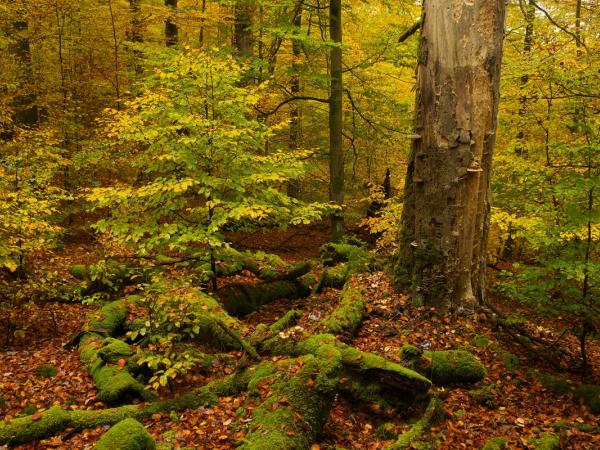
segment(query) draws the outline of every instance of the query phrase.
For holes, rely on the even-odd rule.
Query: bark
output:
[[[177,25],[174,21],[174,16],[176,12],[177,8],[177,0],[165,0],[165,5],[169,11],[169,15],[165,21],[165,42],[167,47],[172,47],[177,45],[179,41],[178,34],[178,29]]]
[[[290,90],[291,94],[295,97],[300,95],[301,88],[300,81],[300,59],[302,55],[302,47],[301,42],[297,39],[292,39],[292,60],[291,69],[292,73],[291,77]],[[300,102],[292,102],[290,112],[290,127],[289,148],[290,152],[296,151],[300,146],[301,131],[300,114]],[[287,186],[287,195],[294,198],[299,198],[300,185],[299,180],[291,180]],[[301,32],[302,22],[302,6],[297,11],[293,21],[293,25],[296,29],[297,34]]]
[[[254,35],[252,30],[254,9],[253,2],[248,0],[238,0],[235,5],[234,29],[233,44],[239,55],[243,57],[253,57],[254,39]]]
[[[417,93],[414,140],[406,180],[402,227],[399,237],[400,251],[395,263],[397,284],[403,288],[411,288],[417,303],[449,308],[472,305],[484,297],[485,248],[489,221],[490,200],[489,179],[496,131],[505,8],[504,0],[476,0],[469,2],[429,0],[424,3],[423,22],[417,72]]]
[[[333,44],[330,51],[331,79],[329,105],[329,120],[330,146],[329,155],[330,177],[330,200],[341,209],[336,211],[330,216],[331,224],[331,236],[333,242],[339,242],[343,235],[343,216],[341,210],[343,206],[345,190],[344,183],[344,162],[342,134],[343,130],[343,78],[342,55],[342,17],[341,0],[331,0],[329,10],[329,22],[330,38]]]
[[[536,9],[534,3],[530,0],[525,11],[526,29],[523,45],[523,51],[524,55],[528,55],[531,51],[533,42],[535,13]],[[521,98],[520,102],[519,115],[521,119],[524,117],[526,108],[526,97],[525,93]],[[529,80],[529,74],[524,74],[521,78],[521,84],[523,89],[526,86]],[[522,154],[524,150],[520,141],[515,150],[518,155]],[[517,134],[517,139],[522,140],[525,136],[524,130],[520,130]]]

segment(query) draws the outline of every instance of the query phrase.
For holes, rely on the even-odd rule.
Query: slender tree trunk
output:
[[[165,42],[167,47],[172,47],[177,45],[179,41],[178,34],[178,28],[174,20],[174,16],[176,12],[177,8],[177,0],[165,0],[165,5],[169,10],[169,15],[165,22]]]
[[[444,308],[467,307],[484,298],[485,258],[490,206],[489,178],[496,131],[505,10],[505,0],[475,0],[468,2],[451,2],[444,0],[426,0],[424,4],[423,23],[417,70],[417,92],[414,141],[406,181],[402,228],[399,236],[400,252],[395,262],[397,283],[404,288],[412,288],[415,302]]]
[[[112,4],[112,0],[108,0],[109,11],[110,13],[112,30],[113,40],[113,55],[115,75],[115,91],[117,103],[117,110],[121,109],[120,108],[120,85],[119,70],[120,72],[119,52],[115,17]]]
[[[238,0],[235,6],[234,29],[233,44],[240,56],[245,57],[250,57],[253,55],[254,41],[254,35],[252,30],[254,9],[253,2],[249,0]]]
[[[343,128],[343,90],[342,45],[342,17],[341,0],[330,0],[329,13],[329,28],[331,41],[337,45],[332,46],[330,52],[331,74],[331,80],[329,106],[329,121],[330,143],[329,157],[330,173],[330,200],[342,208],[344,200],[344,162],[342,134]],[[343,216],[341,210],[333,213],[330,218],[331,222],[331,233],[332,241],[337,242],[343,237]]]
[[[525,9],[526,30],[524,39],[523,52],[525,56],[529,55],[532,49],[534,33],[534,24],[536,8],[534,2],[529,0],[526,10]],[[520,156],[525,152],[522,143],[525,136],[525,131],[522,129],[518,131],[517,136],[518,143],[515,149],[515,153]],[[526,97],[525,92],[520,98],[519,117],[521,121],[520,127],[524,126],[523,120],[526,112]],[[529,80],[529,74],[524,74],[521,78],[521,88],[524,89]]]
[[[292,39],[292,56],[293,58],[291,67],[292,71],[290,89],[292,96],[298,96],[301,90],[300,81],[300,59],[302,55],[302,49],[301,42],[297,39]],[[300,109],[300,102],[292,102],[290,112],[290,126],[289,149],[292,152],[299,148],[301,136]],[[299,194],[299,180],[293,180],[288,183],[287,190],[288,195],[294,198],[298,198]],[[294,16],[293,25],[297,32],[300,33],[302,25],[302,9],[300,8]]]
[[[204,45],[204,39],[205,41],[204,32],[204,26],[206,19],[205,20],[206,8],[206,0],[202,0],[201,7],[201,13],[199,39],[199,45],[201,49]]]

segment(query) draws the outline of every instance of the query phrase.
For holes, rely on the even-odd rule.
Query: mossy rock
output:
[[[560,439],[557,435],[549,433],[545,433],[538,438],[531,441],[534,446],[535,450],[560,450],[561,448]]]
[[[498,436],[496,436],[487,441],[482,450],[502,450],[506,449],[508,444],[508,440],[504,437]]]
[[[134,419],[130,418],[118,423],[109,429],[100,439],[94,447],[94,450],[156,450],[156,442],[140,422]]]
[[[398,356],[399,356],[404,363],[410,364],[414,362],[419,360],[423,355],[423,351],[419,348],[415,346],[411,345],[403,345],[399,352]]]
[[[485,385],[479,388],[469,391],[469,395],[478,403],[489,408],[494,408],[496,403],[496,398],[495,385]]]
[[[347,285],[341,293],[339,305],[335,308],[329,316],[322,321],[322,325],[325,333],[340,335],[354,335],[362,323],[366,314],[366,301],[361,290]]]
[[[537,376],[540,381],[545,388],[554,393],[562,395],[567,395],[571,390],[572,386],[568,381],[561,377],[550,374],[544,373],[538,373]]]
[[[579,386],[575,391],[573,395],[573,399],[577,401],[580,400],[584,402],[590,409],[594,414],[600,414],[600,385],[583,384]]]
[[[502,352],[501,358],[505,367],[509,372],[513,372],[519,369],[520,365],[520,360],[518,356],[512,353],[508,352],[504,352],[503,354]]]

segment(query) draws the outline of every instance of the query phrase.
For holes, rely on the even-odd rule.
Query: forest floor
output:
[[[494,385],[487,406],[480,404],[469,391],[478,386],[458,386],[436,390],[444,401],[445,419],[431,427],[428,438],[435,449],[479,449],[493,436],[507,437],[511,449],[533,448],[531,440],[546,432],[560,433],[562,448],[583,449],[600,449],[598,418],[584,405],[575,402],[568,396],[555,392],[541,381],[535,372],[550,373],[551,369],[527,358],[527,354],[484,320],[439,314],[433,309],[411,306],[407,296],[394,292],[385,273],[359,275],[353,282],[363,286],[368,302],[368,317],[355,337],[348,342],[360,349],[377,353],[391,360],[400,361],[398,354],[402,345],[409,344],[432,350],[467,348],[478,356],[489,371],[481,385]],[[66,350],[63,345],[79,332],[87,314],[97,308],[78,304],[46,304],[31,307],[22,313],[25,319],[22,329],[6,346],[0,329],[0,420],[9,420],[27,411],[41,411],[55,405],[73,409],[98,409],[105,406],[95,398],[94,383],[79,360],[77,350]],[[250,420],[238,413],[246,398],[243,394],[233,397],[222,397],[218,406],[168,414],[156,414],[144,422],[147,429],[160,442],[169,443],[175,448],[230,449],[244,436],[244,425]],[[405,431],[423,407],[417,405],[407,410],[386,411],[371,405],[358,404],[340,394],[335,402],[326,425],[313,449],[382,449],[391,444],[377,429],[384,423],[392,423],[398,433]],[[314,227],[249,236],[237,233],[231,236],[238,247],[276,253],[288,262],[317,258],[319,247],[328,239],[326,230]],[[245,317],[246,330],[249,334],[258,323],[272,323],[291,307],[301,308],[304,313],[299,325],[308,329],[336,305],[340,292],[331,289],[306,299],[276,301]],[[108,427],[74,433],[67,432],[48,440],[15,447],[21,449],[67,448],[72,449],[90,449]],[[206,372],[191,373],[169,392],[160,392],[166,397],[231,372],[233,367],[217,366]],[[57,270],[63,270],[74,262],[89,261],[94,253],[94,247],[81,244],[67,247],[63,258],[56,261]],[[589,349],[590,363],[600,374],[600,347],[596,340]],[[535,325],[546,334],[558,334],[557,324],[540,322]],[[559,374],[575,386],[582,382],[579,376]],[[56,374],[44,372],[48,364],[56,369]],[[587,382],[599,382],[597,375]],[[510,309],[512,305],[500,305],[502,309]]]

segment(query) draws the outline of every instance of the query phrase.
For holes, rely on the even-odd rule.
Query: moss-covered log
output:
[[[342,263],[332,267],[325,267],[321,274],[319,281],[314,290],[316,293],[320,293],[327,288],[333,288],[340,289],[344,287],[351,274],[349,266],[345,263]]]
[[[122,421],[113,426],[105,433],[94,447],[94,450],[152,450],[156,449],[156,443],[152,436],[148,432],[141,423],[134,419],[130,418]]]
[[[405,450],[411,447],[414,442],[420,438],[429,427],[431,422],[435,419],[437,415],[441,415],[443,412],[443,405],[440,399],[433,395],[422,417],[406,432],[400,435],[395,443],[388,447],[387,450]]]
[[[234,395],[246,389],[249,382],[263,366],[259,365],[240,373],[231,375],[221,380],[214,381],[200,388],[194,390],[176,399],[153,402],[148,404],[130,405],[100,410],[65,410],[58,407],[53,407],[41,413],[41,417],[30,416],[14,419],[9,422],[0,421],[0,445],[13,445],[40,440],[48,438],[69,428],[80,430],[102,426],[111,426],[125,419],[130,418],[141,420],[157,413],[167,413],[173,410],[180,410],[198,408],[202,406],[213,406],[219,403],[219,397]]]
[[[370,272],[379,268],[374,255],[362,248],[348,244],[344,244],[328,243],[321,247],[321,260],[324,266],[334,266],[340,263],[347,263],[350,273]]]
[[[316,356],[308,355],[295,359],[280,361],[271,370],[259,375],[250,383],[256,387],[249,394],[260,394],[268,383],[268,393],[261,403],[253,412],[250,429],[240,448],[246,450],[281,449],[308,449],[324,425],[335,396],[341,370],[341,353],[333,347],[321,348]]]
[[[362,323],[366,315],[366,301],[361,290],[357,288],[347,285],[341,293],[339,305],[333,310],[331,314],[322,321],[321,324],[325,333],[340,335],[354,335]]]
[[[84,282],[81,293],[85,296],[100,292],[110,293],[117,292],[126,286],[149,281],[152,270],[151,268],[122,263],[112,260],[102,261],[95,265],[88,266],[79,264],[70,267],[70,272],[73,277]]]
[[[342,356],[343,374],[344,384],[348,391],[360,400],[375,401],[380,398],[386,398],[389,404],[394,406],[411,403],[418,396],[427,392],[431,384],[429,380],[417,372],[390,361],[378,355],[358,350],[339,341],[332,335],[326,334],[307,336],[303,333],[296,334],[291,332],[284,335],[280,334],[267,341],[263,345],[263,350],[273,354],[299,356],[310,354],[317,355],[324,348],[334,348],[340,352]]]
[[[446,385],[480,382],[486,375],[486,369],[478,358],[469,352],[461,350],[437,351],[429,351],[423,352],[419,349],[413,346],[403,346],[400,356],[404,364],[427,377],[435,384],[443,386]]]
[[[230,314],[234,316],[244,316],[256,310],[261,306],[281,298],[294,299],[307,297],[311,294],[311,285],[301,280],[295,281],[278,281],[266,282],[255,285],[239,284],[230,284],[218,290],[215,294],[220,300],[225,310]]]
[[[275,335],[296,324],[302,315],[303,311],[293,309],[288,311],[278,320],[269,326],[263,324],[259,324],[250,339],[252,344],[258,347],[265,341],[275,336]]]

